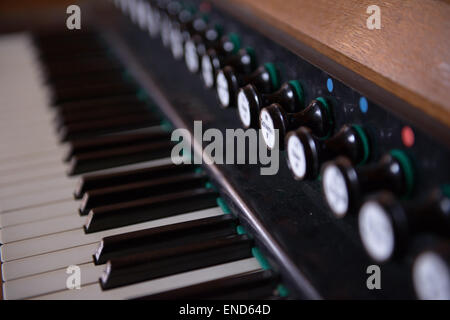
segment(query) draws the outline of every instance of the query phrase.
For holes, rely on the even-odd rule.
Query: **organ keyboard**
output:
[[[450,281],[448,248],[450,198],[447,142],[443,143],[413,119],[400,115],[351,87],[240,22],[207,1],[132,1],[120,0],[87,7],[90,13],[100,15],[80,30],[40,30],[0,36],[1,90],[0,229],[3,299],[285,299],[289,298],[450,299]],[[260,164],[178,163],[199,157],[206,161],[204,141],[195,140],[195,120],[201,120],[205,129],[260,128],[264,151],[269,148],[274,162],[279,151],[280,162],[275,175],[261,175]],[[187,128],[193,151],[172,155],[176,141],[171,133],[177,128]],[[383,290],[371,290],[366,285],[368,266],[381,264]],[[261,143],[255,151],[249,144],[243,152],[249,160],[251,152],[261,152]],[[73,270],[80,275],[80,282],[71,282]],[[410,209],[420,202],[422,210]]]
[[[22,75],[29,82],[24,84],[21,78],[10,82],[11,87],[5,87],[2,96],[12,100],[3,105],[11,127],[24,127],[17,137],[4,137],[2,154],[7,155],[2,161],[2,203],[1,234],[2,272],[4,295],[7,299],[35,298],[40,299],[97,299],[132,298],[222,278],[248,274],[252,277],[262,268],[251,254],[252,240],[245,235],[237,235],[237,221],[224,213],[217,204],[218,194],[214,189],[206,187],[209,178],[200,168],[192,165],[175,166],[169,158],[172,142],[157,113],[142,106],[149,104],[136,87],[124,80],[125,70],[117,63],[98,63],[97,42],[83,48],[85,54],[72,56],[72,52],[77,52],[80,44],[74,41],[67,56],[60,52],[56,58],[51,58],[63,35],[47,35],[34,37],[39,53],[28,35],[17,35],[3,40],[2,58],[8,68],[3,75],[10,79],[23,67]],[[161,269],[134,279],[116,270],[114,259],[143,251],[161,255]],[[80,266],[82,289],[66,291],[66,268],[70,265]],[[43,65],[51,86],[46,88],[37,60],[48,55],[50,63]],[[144,236],[146,231],[156,233],[153,240],[142,237],[142,244],[132,237]],[[111,290],[104,294],[97,282],[101,276],[103,288],[128,287]],[[97,113],[103,104],[117,112]],[[17,88],[27,88],[27,96],[17,92]],[[93,71],[101,80],[90,82]],[[96,35],[82,34],[83,39],[93,39]],[[59,140],[49,128],[53,126],[59,135]],[[184,256],[184,266],[177,261],[179,256]],[[86,173],[78,182],[73,176]],[[45,66],[56,66],[54,74]],[[149,240],[154,246],[141,248]],[[189,260],[194,258],[197,263],[189,267]],[[167,264],[173,262],[175,270],[168,269]],[[32,146],[28,141],[29,137],[36,137]],[[166,254],[170,248],[178,249],[170,255]],[[104,51],[101,59],[111,60]],[[75,202],[72,198],[73,191],[79,200]],[[68,84],[65,79],[71,81],[77,76],[78,80]],[[56,110],[50,110],[55,102],[58,106]],[[264,281],[274,276],[265,274]],[[15,141],[14,149],[7,141]],[[269,296],[273,293],[266,289],[264,293]],[[68,35],[61,41],[67,41],[72,36]],[[112,85],[104,84],[112,78]],[[8,54],[17,51],[22,55]],[[178,235],[178,242],[171,234]],[[196,243],[205,242],[207,246]]]

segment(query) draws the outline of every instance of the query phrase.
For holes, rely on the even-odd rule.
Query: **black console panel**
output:
[[[209,168],[230,208],[252,232],[271,261],[283,276],[285,284],[290,290],[293,297],[318,297],[335,299],[356,298],[362,299],[399,298],[415,298],[411,276],[411,265],[415,246],[420,242],[414,234],[403,255],[398,255],[381,264],[373,261],[364,250],[359,234],[357,213],[349,214],[341,219],[336,218],[328,207],[322,191],[322,175],[307,181],[295,180],[286,162],[286,151],[281,151],[279,159],[280,166],[277,175],[260,175],[260,165],[214,165]],[[224,33],[233,32],[240,34],[242,47],[250,46],[254,49],[258,66],[272,61],[278,69],[281,83],[291,80],[298,80],[303,88],[305,106],[318,97],[325,99],[331,112],[333,136],[343,125],[358,125],[366,134],[366,142],[370,151],[365,165],[373,164],[393,149],[401,150],[402,157],[409,158],[408,174],[409,191],[403,201],[419,201],[427,196],[431,190],[450,182],[450,151],[443,142],[433,138],[420,128],[400,117],[384,107],[373,103],[371,97],[364,97],[356,90],[347,86],[317,67],[270,40],[256,30],[251,29],[235,19],[213,7],[209,15],[209,20],[223,25]],[[226,128],[235,129],[242,127],[236,108],[220,108],[215,89],[206,89],[199,74],[192,74],[187,70],[184,60],[175,60],[170,50],[162,45],[160,37],[151,38],[147,30],[143,30],[116,8],[110,19],[113,23],[103,25],[104,31],[110,34],[109,41],[122,57],[132,56],[136,60],[129,67],[143,87],[151,97],[162,109],[168,120],[176,127],[182,125],[193,131],[194,120],[202,120],[203,132],[208,128],[216,128],[224,132]],[[374,264],[380,265],[382,289],[378,290],[368,290],[366,282],[369,276],[366,272],[367,267]],[[151,85],[143,83],[146,77],[151,77]]]

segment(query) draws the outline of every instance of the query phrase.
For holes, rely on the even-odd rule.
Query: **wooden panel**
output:
[[[442,0],[387,0],[383,1],[363,0],[342,0],[338,1],[326,0],[235,0],[225,2],[213,1],[219,6],[241,17],[246,12],[263,20],[272,26],[307,45],[414,106],[448,126],[450,125],[450,2]],[[369,16],[366,12],[368,6],[376,3],[381,9],[381,30],[369,30],[365,24]]]

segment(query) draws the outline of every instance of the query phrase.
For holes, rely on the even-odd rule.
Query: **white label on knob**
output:
[[[349,204],[349,199],[348,192],[344,177],[339,169],[334,165],[328,165],[324,171],[323,176],[323,188],[325,196],[329,206],[336,216],[343,217],[347,212]]]
[[[217,92],[219,99],[219,100],[223,107],[228,107],[230,102],[229,91],[228,83],[222,70],[217,74],[216,82],[217,86]]]
[[[298,137],[292,134],[287,141],[287,151],[289,164],[292,171],[297,178],[303,179],[306,173],[306,160],[304,148],[302,143]]]
[[[160,25],[160,14],[158,10],[154,10],[150,5],[150,9],[147,16],[148,22],[147,20],[148,30],[150,34],[153,38],[157,37],[160,31],[159,29]]]
[[[138,5],[138,10],[137,14],[138,14],[137,20],[138,18],[138,23],[141,29],[145,29],[146,28],[147,18],[146,20],[147,14],[147,13],[149,10],[150,5],[141,1]]]
[[[154,11],[151,5],[149,3],[148,5],[148,9],[146,13],[147,22],[147,27],[150,34],[152,34],[152,30],[154,26]]]
[[[210,61],[209,56],[203,54],[202,59],[202,76],[206,87],[208,88],[212,88],[214,84],[214,80],[213,69],[212,65]]]
[[[162,21],[161,30],[161,34],[162,42],[165,47],[169,47],[170,45],[170,40],[171,24],[170,19],[166,16],[165,16]]]
[[[413,281],[416,293],[418,298],[424,300],[450,300],[450,272],[445,261],[440,256],[432,252],[428,251],[419,255],[414,264],[413,269]]]
[[[251,116],[250,111],[249,102],[243,90],[240,90],[238,94],[238,110],[239,116],[244,126],[247,128],[250,126],[251,122]]]
[[[194,42],[192,40],[188,40],[185,45],[185,61],[189,71],[193,73],[196,73],[199,69],[199,64],[197,52]]]
[[[172,28],[171,31],[170,36],[172,54],[177,61],[183,57],[183,52],[182,35],[179,29],[177,28]]]
[[[260,117],[260,122],[262,134],[265,142],[267,146],[272,150],[275,146],[276,139],[275,138],[275,130],[274,126],[273,121],[270,115],[267,111],[263,109],[261,112]]]
[[[367,201],[361,208],[359,212],[359,231],[362,242],[368,254],[375,260],[379,262],[385,262],[392,256],[395,246],[395,241],[394,230],[389,216],[381,206],[377,202],[371,201]]]
[[[135,0],[129,2],[129,14],[131,19],[133,23],[136,23],[137,17],[137,1]]]
[[[123,13],[125,14],[127,9],[128,2],[127,0],[124,0],[120,1],[120,7]]]

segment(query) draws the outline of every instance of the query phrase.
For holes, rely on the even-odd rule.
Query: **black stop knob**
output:
[[[239,88],[247,84],[251,84],[261,92],[271,92],[275,90],[279,87],[279,77],[277,69],[273,63],[266,63],[258,68],[250,74],[248,74],[248,70],[253,66],[249,65],[249,68],[237,67],[233,67],[232,65],[228,65],[218,72],[216,79],[217,88],[217,92],[221,106],[225,108],[230,107],[235,107],[237,104],[237,95]]]
[[[260,127],[262,131],[262,134],[268,148],[273,149],[277,144],[280,149],[284,148],[284,138],[288,131],[294,130],[302,126],[305,126],[310,128],[314,134],[320,137],[326,137],[330,134],[332,127],[332,121],[331,114],[328,103],[325,99],[320,97],[314,100],[304,109],[296,113],[289,113],[277,103],[271,105],[262,109],[259,117]]]
[[[363,128],[357,125],[344,125],[335,135],[325,140],[315,136],[310,128],[302,127],[294,131],[289,132],[286,137],[287,163],[295,179],[299,180],[314,179],[318,176],[321,165],[326,161],[333,159],[340,155],[345,156],[354,164],[361,164],[365,163],[369,156],[369,140]]]
[[[391,192],[384,191],[369,198],[361,205],[358,217],[359,232],[364,247],[371,258],[378,262],[385,262],[394,257],[405,253],[411,238],[420,233],[434,233],[442,235],[448,235],[450,230],[450,199],[439,189],[435,189],[424,199],[403,203],[396,198]]]
[[[241,41],[239,35],[235,33],[231,33],[228,35],[222,36],[218,44],[213,47],[208,49],[205,54],[201,58],[201,72],[204,83],[207,88],[213,88],[215,85],[216,73],[224,66],[224,62],[226,58],[238,52],[241,45]]]
[[[378,192],[384,190],[390,191],[399,196],[408,196],[412,191],[414,184],[414,170],[410,159],[402,150],[392,150],[381,158],[379,162],[363,166],[355,167],[349,159],[344,157],[340,157],[333,161],[328,162],[323,165],[321,173],[322,177],[322,186],[325,198],[330,208],[336,217],[344,217],[345,215],[358,209],[363,198],[371,193]]]
[[[276,102],[289,112],[299,112],[304,106],[304,95],[302,85],[296,80],[292,80],[282,84],[280,88],[276,91],[271,93],[264,93],[257,89],[256,86],[251,83],[239,89],[237,100],[238,112],[242,125],[246,128],[253,127],[257,127],[259,123],[259,114],[262,108]]]
[[[202,56],[206,54],[207,50],[215,46],[218,42],[222,33],[222,27],[218,25],[206,27],[204,31],[200,31],[191,36],[191,38],[186,41],[184,50],[185,52],[185,60],[188,70],[193,73],[197,73],[200,69]]]

